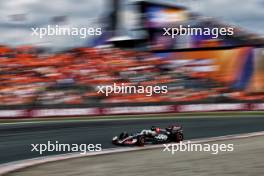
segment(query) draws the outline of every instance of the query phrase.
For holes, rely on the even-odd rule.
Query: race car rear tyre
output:
[[[184,138],[182,133],[176,133],[175,136],[175,142],[178,142],[183,141],[183,137]]]
[[[137,144],[136,142],[137,146],[144,146],[145,144],[145,138],[143,136],[139,136],[137,140]]]

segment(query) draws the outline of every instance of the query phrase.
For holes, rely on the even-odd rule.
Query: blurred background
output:
[[[151,1],[107,0],[63,0],[44,1],[36,0],[2,0],[0,5],[0,108],[15,107],[49,107],[60,106],[64,107],[105,106],[111,104],[131,105],[139,103],[156,104],[209,103],[252,102],[264,102],[264,66],[263,33],[264,0],[253,0],[249,3],[242,3],[238,0],[186,0]],[[58,25],[68,27],[100,27],[103,31],[102,36],[91,36],[85,39],[71,36],[47,36],[41,39],[31,35],[33,27],[44,27],[48,25]],[[217,40],[209,36],[178,36],[174,39],[163,35],[163,27],[176,27],[180,25],[190,25],[194,27],[232,27],[236,30],[234,36],[220,36]],[[168,94],[158,94],[148,97],[143,94],[112,94],[106,98],[103,94],[97,94],[97,85],[113,85],[113,83],[125,83],[129,85],[153,85],[168,86]]]

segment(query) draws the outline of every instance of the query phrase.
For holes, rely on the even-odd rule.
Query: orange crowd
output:
[[[204,80],[203,84],[212,84],[211,87],[201,88],[199,90],[195,89],[197,83],[191,84],[193,81],[181,69],[167,69],[168,62],[146,52],[137,52],[129,50],[123,50],[115,48],[106,48],[102,49],[90,48],[78,48],[63,52],[54,54],[38,54],[34,48],[30,47],[9,48],[5,46],[0,46],[0,105],[14,105],[37,104],[71,104],[116,103],[153,102],[176,102],[202,100],[207,98],[214,97],[225,89],[215,85],[208,80]],[[143,94],[113,94],[106,96],[102,94],[98,94],[98,85],[111,85],[114,83],[125,83],[131,85],[164,85],[168,86],[168,94],[153,94],[153,96],[147,96]]]

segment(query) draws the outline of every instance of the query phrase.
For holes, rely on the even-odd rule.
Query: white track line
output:
[[[142,147],[134,147],[116,148],[106,149],[102,151],[98,152],[91,152],[84,155],[82,155],[79,153],[71,153],[52,156],[41,157],[37,158],[18,161],[14,162],[10,162],[5,164],[0,165],[0,175],[2,175],[18,170],[33,166],[47,163],[52,162],[61,161],[69,159],[80,158],[90,156],[92,156],[110,154],[126,152],[145,150],[161,148],[165,146],[162,144],[160,145],[153,145]],[[205,138],[191,140],[191,143],[203,143],[219,141],[228,140],[240,139],[252,137],[262,136],[264,135],[264,131],[260,131],[262,132],[256,132],[243,134],[231,135],[221,136],[217,137]]]
[[[116,118],[118,116],[95,116],[87,118],[83,117],[74,117],[66,119],[64,117],[63,121],[59,118],[55,119],[49,118],[28,119],[23,119],[26,121],[8,122],[0,122],[0,127],[2,126],[15,125],[38,124],[60,123],[66,123],[85,122],[106,121],[116,121],[137,120],[155,120],[160,119],[161,116],[163,116],[162,119],[187,119],[191,118],[195,119],[204,118],[223,118],[228,117],[230,112],[219,112],[219,114],[208,114],[202,115],[198,113],[196,115],[176,113],[158,114],[159,115],[155,114],[133,115],[125,115],[127,116],[120,115],[120,117]],[[252,116],[258,118],[264,118],[263,114],[254,114],[254,112],[251,114],[241,114],[244,113],[248,113],[251,111],[241,111],[239,112],[233,112],[232,117],[237,118],[246,118],[250,116]],[[11,119],[14,120],[16,119]]]

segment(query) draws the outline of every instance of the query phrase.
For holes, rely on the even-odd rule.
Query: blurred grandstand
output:
[[[164,13],[181,14],[182,19],[174,21],[169,19],[169,24],[186,24],[191,21],[196,26],[224,26],[214,19],[206,18],[190,13],[188,9],[169,4],[159,3],[152,3],[148,1],[136,2],[140,7],[141,21],[141,28],[134,29],[139,33],[145,32],[144,38],[139,38],[142,43],[138,44],[139,39],[120,40],[106,39],[101,46],[76,48],[56,53],[48,53],[32,46],[10,47],[4,45],[0,46],[0,106],[25,105],[29,106],[68,105],[88,105],[92,106],[116,103],[126,103],[130,104],[137,103],[167,103],[171,104],[197,102],[206,102],[210,103],[221,102],[234,102],[255,101],[264,102],[264,52],[262,48],[264,41],[258,36],[243,31],[237,28],[234,36],[227,38],[221,38],[214,40],[201,36],[197,38],[178,38],[173,40],[160,38],[160,26],[150,23],[152,19],[147,19],[148,9],[157,10],[157,14]],[[129,85],[166,85],[169,89],[168,94],[157,94],[149,97],[143,94],[113,94],[107,97],[97,93],[97,85],[113,85],[113,83],[125,83]],[[115,30],[117,13],[112,13],[113,23],[110,30]]]

